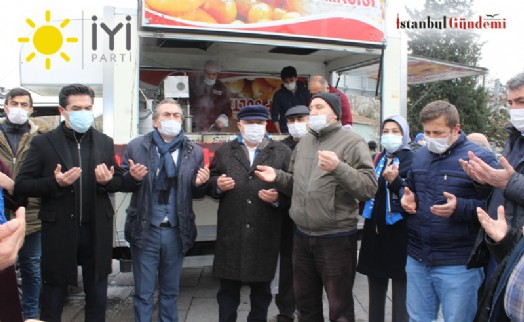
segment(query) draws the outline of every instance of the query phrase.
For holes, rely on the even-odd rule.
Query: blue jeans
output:
[[[477,307],[477,292],[483,280],[484,274],[482,268],[467,269],[466,266],[437,266],[431,267],[419,262],[408,255],[406,267],[407,279],[407,308],[411,322],[427,322],[437,320],[439,305],[442,304],[442,310],[445,322],[467,322],[472,321],[475,315]]]
[[[41,282],[40,264],[41,250],[41,232],[37,231],[26,236],[23,246],[19,252],[18,262],[22,279],[22,283],[21,288],[23,293],[22,298],[22,309],[24,320],[38,318],[39,312],[39,302]]]
[[[131,245],[131,250],[133,273],[135,285],[134,303],[135,317],[136,322],[152,321],[153,315],[154,302],[153,298],[155,287],[155,282],[158,272],[158,283],[159,287],[158,298],[158,304],[159,308],[158,317],[158,321],[165,322],[178,322],[178,317],[177,302],[180,292],[180,277],[184,255],[182,252],[177,228],[163,228],[150,225],[148,229],[147,236],[142,248]]]

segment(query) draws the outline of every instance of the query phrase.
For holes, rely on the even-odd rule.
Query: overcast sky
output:
[[[524,10],[524,2],[507,0],[498,1],[488,0],[476,0],[474,3],[474,9],[477,15],[494,14],[499,14],[498,18],[506,18],[506,30],[483,30],[478,32],[481,40],[484,44],[482,51],[482,59],[480,65],[489,69],[489,78],[494,79],[498,78],[504,83],[510,78],[519,72],[524,71],[524,44],[522,36],[524,29],[524,20],[521,15]],[[425,0],[391,0],[390,2],[400,3],[402,12],[405,6],[412,8],[422,8]]]
[[[28,36],[28,26],[24,19],[31,18],[36,21],[44,16],[45,10],[51,10],[52,16],[56,18],[67,17],[68,13],[83,10],[94,11],[96,7],[101,12],[104,5],[131,8],[136,8],[136,0],[92,0],[86,1],[56,0],[45,2],[38,0],[21,0],[11,1],[1,0],[0,5],[0,19],[2,26],[0,57],[0,86],[10,87],[19,86],[19,68],[18,64],[20,48],[18,37]],[[485,0],[476,0],[475,9],[479,15],[492,14],[498,13],[500,17],[506,18],[507,30],[486,30],[480,31],[481,39],[485,41],[481,66],[490,69],[490,79],[500,78],[503,83],[516,73],[524,70],[524,43],[522,39],[522,32],[524,28],[524,20],[521,15],[524,10],[524,2],[505,0],[501,1]],[[423,6],[424,0],[387,0],[392,11],[398,11],[401,16],[407,17],[404,13],[404,5],[414,8]],[[393,26],[385,26],[390,29]]]

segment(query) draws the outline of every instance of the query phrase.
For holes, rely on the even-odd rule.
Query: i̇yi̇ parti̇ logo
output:
[[[48,57],[45,58],[45,66],[46,70],[50,70],[51,66],[51,57],[60,51],[59,56],[68,63],[70,60],[69,56],[61,50],[64,41],[64,37],[61,30],[65,28],[70,23],[70,19],[65,19],[59,24],[60,29],[50,24],[49,24],[51,15],[49,9],[45,13],[45,20],[47,24],[45,24],[37,28],[32,37],[32,39],[25,37],[18,38],[18,42],[25,43],[32,41],[34,47],[37,53]],[[65,41],[68,42],[74,43],[78,42],[78,37],[66,37]],[[36,55],[36,54],[33,50],[25,59],[29,63]],[[36,28],[36,24],[31,19],[27,18],[26,23],[32,28]]]

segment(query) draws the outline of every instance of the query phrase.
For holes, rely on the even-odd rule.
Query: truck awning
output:
[[[485,75],[490,71],[486,68],[480,67],[474,67],[437,59],[411,55],[408,55],[408,85],[427,83],[464,77],[471,76]],[[344,69],[344,73],[349,73],[353,75],[359,75],[368,77],[368,78],[377,80],[380,59],[378,58],[366,62],[364,65],[357,65]]]
[[[479,67],[472,67],[465,65],[450,62],[436,59],[410,55],[408,58],[408,84],[417,84],[434,82],[438,81],[471,76],[485,75],[489,72],[487,68]]]

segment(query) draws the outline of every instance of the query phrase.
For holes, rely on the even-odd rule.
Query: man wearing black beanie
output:
[[[313,95],[312,99],[316,98],[320,98],[324,100],[331,108],[336,115],[338,120],[340,121],[341,117],[341,103],[340,98],[338,94],[326,93],[319,93],[314,95]]]
[[[357,238],[358,202],[368,200],[376,193],[377,187],[374,168],[366,142],[356,132],[344,130],[340,121],[341,115],[341,104],[338,96],[330,93],[315,94],[309,106],[310,112],[309,120],[310,132],[304,136],[296,147],[289,166],[289,172],[274,169],[268,166],[257,166],[256,175],[263,180],[276,183],[277,190],[292,197],[290,215],[296,225],[293,254],[294,293],[300,322],[310,322],[323,321],[322,292],[324,288],[329,302],[329,321],[355,321],[354,306],[352,291],[356,272],[357,256]]]

